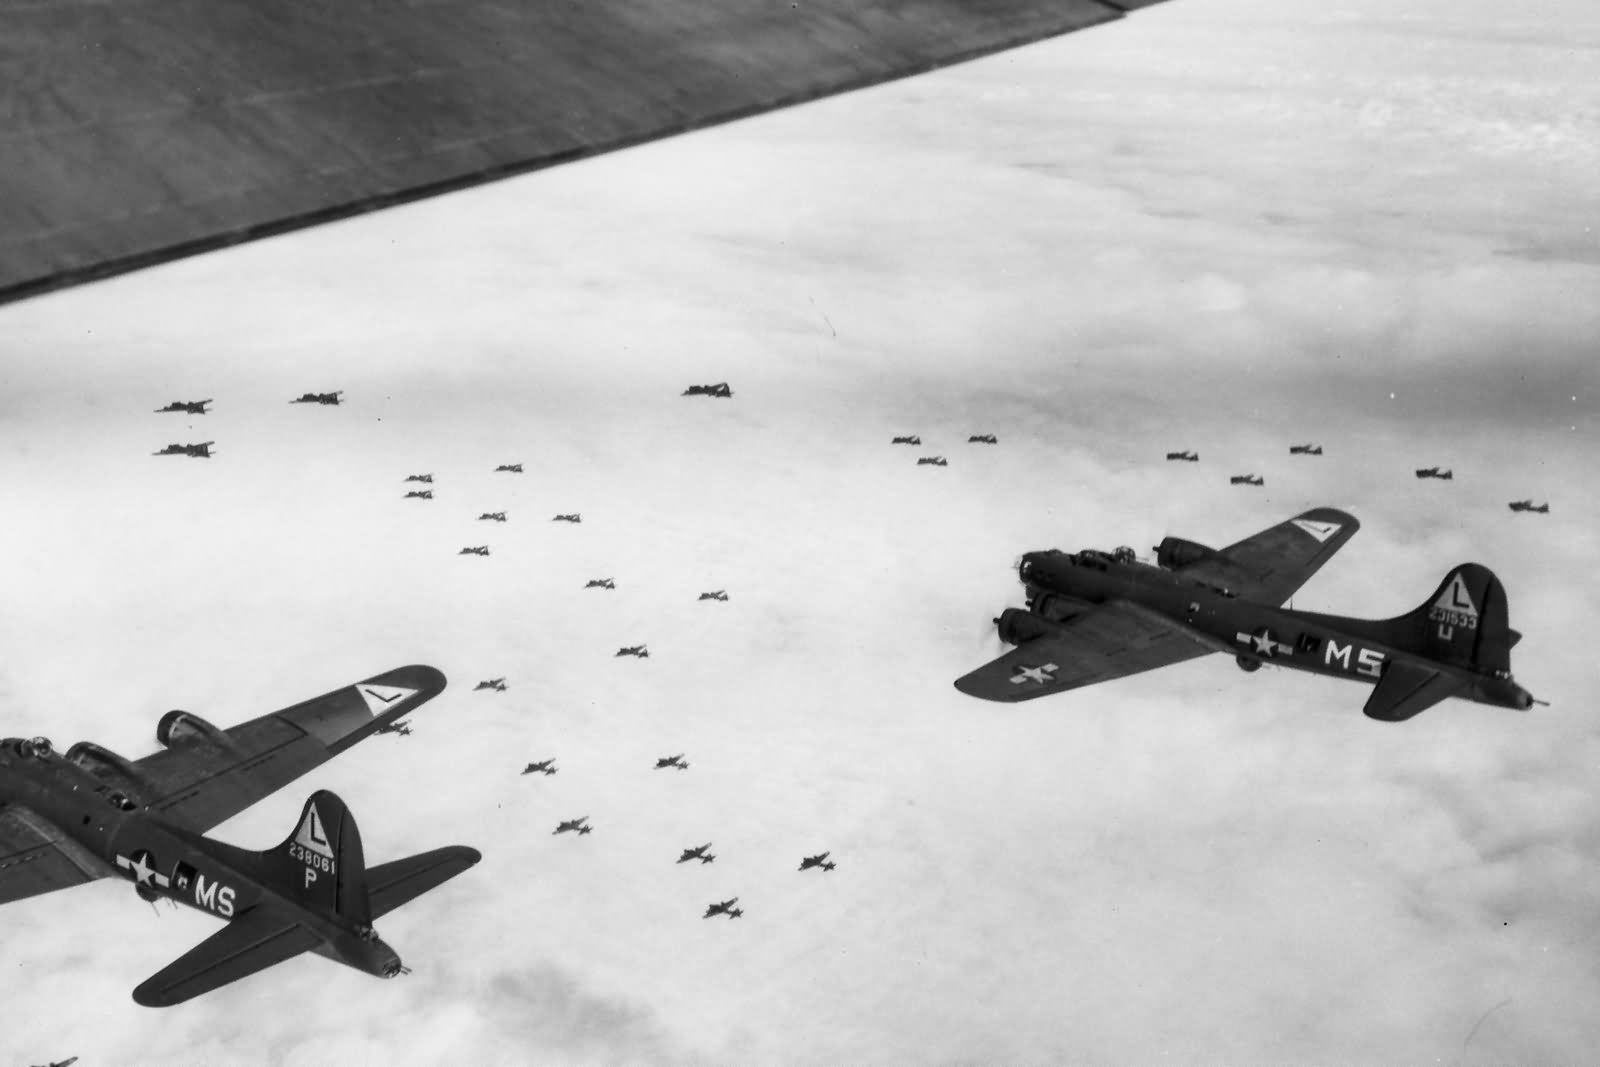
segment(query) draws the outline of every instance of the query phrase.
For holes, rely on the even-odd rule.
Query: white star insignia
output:
[[[1035,667],[1023,666],[1018,668],[1018,672],[1009,679],[1012,684],[1022,684],[1026,682],[1031,682],[1042,685],[1052,680],[1053,672],[1059,669],[1058,665],[1050,662],[1041,666]]]

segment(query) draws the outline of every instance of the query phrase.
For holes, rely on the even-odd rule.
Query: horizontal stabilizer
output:
[[[367,887],[370,898],[371,915],[374,920],[440,885],[478,863],[482,856],[477,850],[464,846],[449,846],[370,868],[366,871]]]
[[[321,941],[317,935],[289,919],[264,907],[259,906],[246,912],[135,989],[132,998],[143,1007],[164,1007],[177,1004],[290,959],[319,945]]]
[[[1363,709],[1368,717],[1384,721],[1400,721],[1408,719],[1462,690],[1465,684],[1440,671],[1405,661],[1394,661],[1385,671]]]

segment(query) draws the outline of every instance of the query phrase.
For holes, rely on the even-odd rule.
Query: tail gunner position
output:
[[[1431,596],[1411,612],[1388,620],[1367,620],[1280,608],[1360,527],[1353,515],[1319,507],[1219,551],[1171,536],[1156,547],[1156,566],[1137,561],[1132,549],[1029,552],[1022,557],[1018,571],[1027,593],[1027,609],[1007,608],[996,621],[1002,639],[1018,648],[955,681],[957,689],[982,699],[1015,702],[1097,683],[1217,652],[1234,656],[1241,669],[1255,672],[1264,662],[1374,684],[1363,711],[1386,722],[1407,719],[1451,696],[1524,711],[1539,702],[1511,678],[1509,652],[1522,635],[1509,627],[1504,587],[1490,570],[1473,562],[1454,567]]]

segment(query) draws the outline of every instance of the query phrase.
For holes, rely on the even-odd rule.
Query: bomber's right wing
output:
[[[50,821],[20,804],[0,805],[0,904],[84,883],[114,873],[105,863],[64,834]]]
[[[968,695],[1001,702],[1020,702],[1186,661],[1213,651],[1234,651],[1227,646],[1185,624],[1128,601],[1109,601],[1058,625],[1058,631],[1030,640],[954,682],[957,688]]]

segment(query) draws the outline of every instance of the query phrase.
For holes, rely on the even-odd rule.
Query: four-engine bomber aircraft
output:
[[[1000,638],[1019,647],[956,681],[958,690],[985,699],[1015,703],[1188,660],[1215,651],[1235,656],[1242,670],[1256,671],[1264,662],[1376,684],[1363,710],[1372,719],[1405,720],[1450,696],[1526,711],[1537,701],[1511,678],[1509,652],[1522,635],[1509,627],[1505,591],[1489,569],[1473,562],[1456,566],[1427,600],[1407,614],[1388,620],[1362,620],[1279,607],[1356,533],[1360,523],[1344,511],[1318,507],[1220,551],[1170,536],[1156,548],[1157,567],[1137,561],[1132,549],[1028,552],[1020,560],[1019,575],[1027,591],[1027,609],[1007,608],[997,620]]]
[[[324,790],[311,795],[291,836],[268,851],[249,851],[202,835],[436,696],[447,684],[442,672],[417,664],[390,671],[223,731],[188,711],[169,711],[155,730],[165,750],[133,762],[88,741],[57,754],[45,738],[0,740],[0,904],[110,876],[126,877],[147,902],[166,897],[228,921],[228,925],[133,990],[134,1001],[152,1007],[176,1004],[310,951],[371,974],[390,978],[405,971],[398,956],[373,930],[373,921],[478,863],[480,855],[474,848],[450,846],[368,868],[355,822],[339,797]]]

